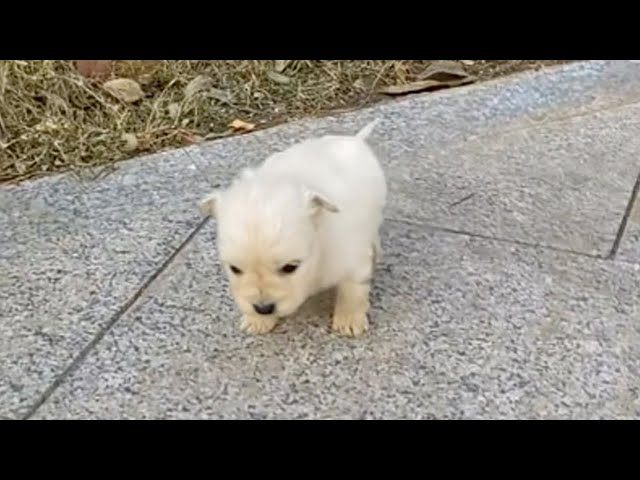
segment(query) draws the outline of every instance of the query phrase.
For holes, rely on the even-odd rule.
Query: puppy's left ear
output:
[[[199,203],[199,209],[202,215],[215,217],[216,215],[217,207],[219,203],[220,195],[219,191],[214,191],[202,199]]]
[[[310,208],[312,215],[318,214],[321,210],[325,210],[329,212],[335,213],[339,212],[339,208],[325,197],[317,192],[310,191],[307,192],[307,196]]]

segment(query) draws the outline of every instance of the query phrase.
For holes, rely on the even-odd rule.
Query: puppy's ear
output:
[[[317,215],[320,211],[325,210],[329,212],[335,213],[339,212],[339,208],[322,195],[316,192],[308,191],[307,194],[307,199],[309,203],[309,207],[312,215]]]
[[[220,195],[219,191],[214,191],[202,199],[199,203],[199,209],[202,215],[215,217],[216,215],[217,207],[219,203]]]

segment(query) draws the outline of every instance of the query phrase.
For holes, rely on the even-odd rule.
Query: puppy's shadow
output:
[[[286,334],[291,333],[298,335],[311,329],[315,332],[322,331],[322,333],[331,333],[331,323],[335,305],[337,289],[333,288],[320,293],[310,298],[301,306],[297,312],[286,318],[280,320],[274,332],[275,333]],[[373,312],[380,309],[375,307],[381,302],[381,292],[374,281],[372,285],[371,298],[372,303],[370,307],[369,320],[370,325],[376,324]]]
[[[281,320],[275,329],[281,333],[286,333],[290,332],[297,333],[301,332],[310,328],[328,330],[330,329],[330,324],[336,297],[336,289],[334,288],[318,294],[310,298],[301,306],[297,312],[286,318]]]

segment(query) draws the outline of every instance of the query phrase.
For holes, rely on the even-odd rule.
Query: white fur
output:
[[[234,298],[243,314],[242,328],[252,333],[266,333],[276,325],[277,319],[293,314],[308,297],[335,286],[338,290],[337,301],[333,317],[333,329],[343,334],[358,335],[367,329],[369,286],[375,260],[380,254],[379,231],[382,221],[387,192],[385,177],[377,158],[366,142],[377,121],[373,121],[354,136],[327,136],[306,140],[267,158],[259,168],[245,170],[227,190],[214,192],[204,199],[200,206],[203,213],[216,216],[218,223],[218,248],[221,260],[226,265]],[[275,303],[275,312],[271,315],[258,315],[253,305]],[[299,262],[298,270],[288,275],[279,271],[285,264]],[[231,265],[241,270],[241,274],[234,274],[230,269]]]

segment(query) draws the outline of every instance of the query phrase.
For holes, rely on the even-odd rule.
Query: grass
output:
[[[141,84],[145,97],[134,103],[126,103],[109,94],[100,82],[80,76],[72,60],[46,60],[42,61],[0,61],[0,182],[15,182],[56,172],[85,170],[108,165],[142,154],[235,134],[229,123],[238,119],[261,128],[295,119],[364,106],[388,98],[376,93],[381,86],[409,83],[432,61],[290,61],[283,73],[286,78],[274,74],[274,61],[115,61],[111,78],[130,78]],[[507,61],[466,61],[464,68],[480,81],[531,68],[539,68],[559,61]],[[201,75],[208,76],[211,88],[196,95],[185,95],[185,89],[193,79]]]

